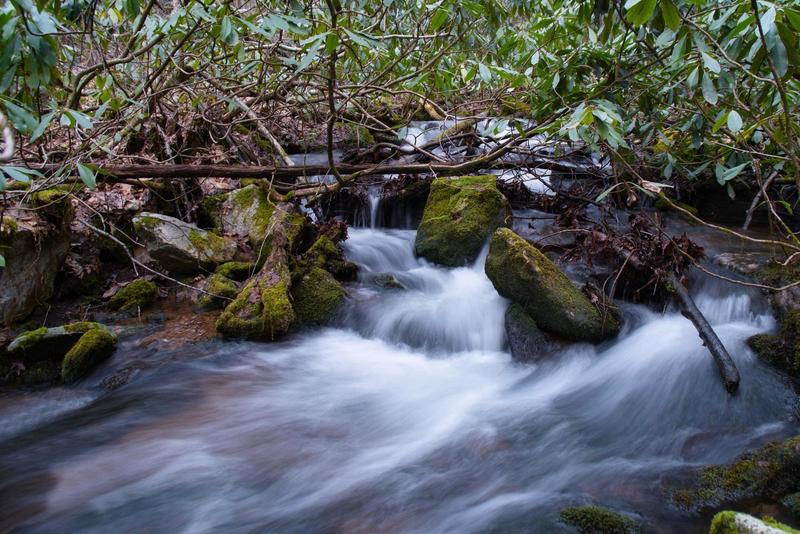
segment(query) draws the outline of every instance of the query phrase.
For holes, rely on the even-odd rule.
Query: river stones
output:
[[[581,506],[566,508],[560,512],[560,517],[563,522],[575,527],[580,534],[588,534],[601,533],[606,534],[625,534],[641,532],[641,527],[639,523],[631,518],[618,512],[599,506]]]
[[[46,202],[50,204],[42,204],[42,213],[27,211],[10,210],[11,216],[4,216],[0,228],[0,252],[5,260],[5,267],[0,269],[0,325],[8,325],[23,318],[32,312],[36,305],[52,297],[56,276],[70,249],[70,226],[73,216],[73,210],[70,202],[63,192],[48,194],[51,190],[35,193],[34,205]]]
[[[430,192],[417,233],[415,243],[416,254],[438,264],[454,267],[461,266],[476,260],[487,240],[498,227],[508,225],[511,218],[511,211],[508,200],[497,190],[495,175],[450,178],[444,177],[435,179],[432,183]]]
[[[206,270],[211,270],[218,265],[233,260],[237,250],[237,244],[232,240],[227,240],[215,233],[203,230],[194,225],[169,216],[153,213],[143,212],[135,217],[133,221],[137,234],[143,241],[149,255],[166,269],[173,272],[191,274]]]
[[[7,376],[12,382],[29,383],[54,382],[59,378],[66,383],[76,380],[112,354],[116,345],[116,336],[104,325],[94,322],[79,322],[61,326],[48,328],[44,327],[23,333],[12,341],[8,347],[2,363]]]
[[[485,267],[486,274],[501,295],[519,304],[534,321],[538,327],[546,332],[555,334],[568,340],[597,342],[615,334],[619,329],[619,323],[612,313],[602,314],[553,262],[532,245],[508,228],[500,228],[493,234]]]

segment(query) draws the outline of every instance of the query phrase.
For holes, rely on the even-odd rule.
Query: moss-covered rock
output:
[[[501,228],[493,234],[485,267],[486,273],[499,293],[522,306],[525,312],[533,318],[539,328],[570,340],[599,341],[615,334],[619,329],[619,323],[612,313],[601,313],[592,303],[566,276],[553,262],[532,245],[509,229]]]
[[[219,273],[215,273],[208,278],[204,288],[208,294],[202,294],[197,303],[200,308],[205,309],[220,309],[237,296],[238,291],[238,287],[235,281]]]
[[[257,251],[263,246],[268,232],[268,226],[274,207],[267,192],[257,185],[251,185],[228,193],[224,201],[220,204],[217,216],[221,232],[226,235],[237,235],[248,239],[252,247]]]
[[[151,281],[143,279],[138,279],[131,282],[114,294],[109,303],[112,308],[125,312],[137,312],[143,310],[153,303],[158,298],[158,287]]]
[[[800,490],[800,435],[782,442],[771,443],[763,448],[743,456],[730,465],[711,466],[703,469],[697,477],[696,483],[692,488],[680,490],[673,493],[673,500],[683,508],[692,510],[707,506],[717,506],[722,503],[754,498],[778,501],[784,497]]]
[[[620,513],[598,506],[569,507],[561,511],[560,516],[564,522],[576,528],[579,533],[584,534],[626,534],[640,532],[640,526],[636,521]]]
[[[795,378],[800,378],[800,309],[794,309],[780,316],[781,328],[777,334],[766,333],[754,335],[747,340],[748,345],[759,357],[781,369]]]
[[[93,329],[84,333],[64,357],[61,368],[61,378],[66,383],[71,383],[83,376],[113,353],[116,347],[116,337],[106,329]]]
[[[28,363],[46,360],[51,360],[60,362],[74,344],[87,332],[91,330],[108,330],[104,325],[94,322],[79,322],[51,328],[43,327],[23,333],[14,339],[9,345],[6,350],[8,358]]]
[[[415,250],[418,255],[436,263],[448,266],[461,266],[476,260],[487,240],[498,227],[507,225],[510,221],[511,211],[508,201],[497,189],[495,175],[469,176],[455,178],[437,178],[432,182],[430,192],[416,237]]]
[[[345,298],[346,292],[340,283],[327,271],[319,267],[314,267],[299,280],[292,289],[293,305],[297,320],[302,323],[312,325],[322,325],[330,321]]]
[[[323,268],[332,274],[337,280],[346,281],[352,281],[356,279],[358,274],[358,266],[355,264],[345,259],[343,251],[339,245],[327,235],[321,235],[311,246],[304,256],[304,261],[314,264]]]
[[[235,281],[240,282],[247,280],[253,273],[255,268],[255,264],[251,262],[235,262],[228,262],[221,265],[215,270],[215,273]]]
[[[137,234],[144,243],[150,256],[157,261],[166,269],[174,272],[190,274],[205,270],[212,270],[220,264],[232,261],[237,251],[236,243],[232,240],[228,240],[212,232],[203,230],[192,224],[164,215],[144,212],[136,216],[133,221]]]
[[[758,519],[750,515],[733,511],[723,511],[716,514],[713,519],[710,527],[709,534],[758,534],[789,533],[796,534],[800,533],[799,531],[768,517],[762,519]]]

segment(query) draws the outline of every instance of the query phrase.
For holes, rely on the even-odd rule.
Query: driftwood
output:
[[[721,377],[728,392],[732,394],[737,391],[740,380],[740,375],[735,363],[714,331],[691,297],[688,291],[674,275],[670,279],[681,305],[682,314],[693,323],[705,345],[715,360]]]

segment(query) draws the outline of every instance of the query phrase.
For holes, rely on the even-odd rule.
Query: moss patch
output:
[[[502,228],[497,230],[492,238],[485,268],[486,273],[499,293],[517,303],[534,319],[539,328],[571,340],[599,341],[619,331],[619,324],[612,314],[603,315],[554,263],[532,245],[509,229]]]
[[[673,494],[673,500],[681,507],[690,510],[748,498],[770,499],[776,501],[787,495],[800,490],[800,435],[782,442],[772,443],[759,450],[743,456],[733,464],[707,467],[700,472],[695,485],[690,489],[683,489]]]
[[[216,322],[216,329],[228,337],[273,341],[286,334],[295,319],[295,314],[291,303],[288,289],[290,277],[288,271],[284,273],[269,273],[278,275],[281,281],[273,284],[267,279],[257,277],[251,280],[225,309]]]
[[[567,508],[561,511],[560,516],[564,522],[575,527],[580,534],[624,534],[640,532],[640,527],[638,523],[627,516],[599,506],[583,506]]]
[[[459,266],[475,261],[489,237],[496,228],[507,225],[510,219],[511,212],[509,203],[496,187],[496,177],[492,175],[485,176],[468,176],[456,178],[436,178],[431,185],[431,189],[415,241],[415,249],[417,254],[439,264],[450,266]]]
[[[795,309],[784,314],[781,318],[781,328],[778,334],[758,334],[749,338],[747,342],[750,347],[759,357],[781,369],[796,378],[800,378],[800,309]]]
[[[765,517],[760,520],[746,514],[733,511],[723,511],[716,514],[713,519],[710,527],[709,534],[748,534],[761,531],[764,525],[784,532],[796,534],[798,531],[769,517]]]
[[[214,274],[208,278],[205,290],[212,295],[203,294],[198,300],[198,306],[204,309],[215,309],[224,307],[227,302],[236,297],[238,290],[236,283],[232,280],[220,274]]]
[[[105,329],[92,329],[85,333],[81,337],[64,357],[61,369],[61,378],[66,383],[73,382],[84,375],[98,364],[109,357],[116,348],[116,337]]]
[[[219,266],[215,271],[215,273],[232,280],[241,282],[250,277],[254,270],[255,266],[253,262],[228,262]]]
[[[343,301],[346,294],[345,290],[340,283],[336,281],[330,273],[319,267],[314,267],[306,275],[302,277],[293,289],[294,309],[298,320],[304,324],[321,325],[328,323],[332,318]]]
[[[110,303],[112,308],[122,311],[131,311],[135,312],[144,309],[155,301],[158,295],[158,291],[157,286],[152,282],[141,278],[130,283],[120,290],[111,298]]]

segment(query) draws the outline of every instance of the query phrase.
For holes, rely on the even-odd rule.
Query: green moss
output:
[[[134,228],[138,231],[144,230],[152,232],[156,230],[159,225],[163,223],[161,219],[140,214],[134,221]]]
[[[741,528],[737,523],[737,516],[744,520],[752,520],[754,524],[756,519],[748,515],[733,511],[721,511],[714,516],[710,527],[709,534],[749,534],[755,531],[751,528]],[[794,534],[798,533],[798,531],[777,521],[770,517],[764,517],[760,520],[769,527],[785,532]]]
[[[253,262],[227,262],[220,265],[215,271],[215,273],[235,281],[243,281],[250,277],[254,270],[255,266]]]
[[[60,223],[71,220],[74,213],[74,209],[69,197],[74,192],[69,186],[60,186],[56,187],[37,191],[31,194],[32,204],[48,217]]]
[[[750,347],[759,357],[781,369],[796,378],[800,378],[800,309],[795,309],[786,313],[780,318],[781,328],[777,334],[758,334],[748,338],[747,342]]]
[[[12,351],[16,353],[23,353],[32,350],[35,346],[41,342],[48,332],[48,328],[45,327],[41,327],[37,329],[23,333],[14,340]]]
[[[83,334],[66,355],[62,363],[61,372],[61,378],[66,383],[73,382],[84,375],[99,363],[109,357],[116,348],[116,337],[105,329],[92,329]]]
[[[728,465],[707,467],[700,472],[692,489],[683,489],[673,494],[673,501],[684,509],[695,509],[705,506],[716,506],[723,502],[749,498],[758,498],[778,500],[784,496],[799,490],[800,472],[800,435],[782,442],[772,443],[757,451],[745,455],[735,462]]]
[[[229,337],[265,340],[274,340],[286,334],[295,319],[295,314],[289,297],[288,286],[289,275],[287,271],[282,273],[270,273],[270,277],[251,279],[222,313],[216,323],[217,330]],[[270,280],[273,274],[278,277],[279,281]]]
[[[437,263],[449,266],[460,266],[475,260],[489,237],[496,228],[506,225],[510,219],[510,206],[505,198],[497,189],[495,175],[468,176],[451,179],[447,178],[436,178],[431,185],[431,190],[423,213],[423,217],[416,236],[415,249],[417,254]]]
[[[344,299],[346,292],[340,283],[336,281],[330,273],[319,267],[314,267],[302,277],[293,289],[292,294],[294,301],[294,309],[298,320],[303,323],[313,325],[322,325],[329,322]]]
[[[157,286],[152,282],[141,278],[130,283],[120,290],[111,298],[110,303],[111,307],[123,311],[138,311],[144,309],[155,301],[158,295],[158,291]]]
[[[208,280],[205,290],[212,295],[203,294],[198,301],[198,306],[205,309],[221,308],[232,299],[236,297],[238,290],[236,283],[232,280],[221,274],[213,274]]]
[[[11,234],[16,232],[18,229],[18,225],[16,221],[12,218],[7,216],[3,216],[0,226],[0,232]]]
[[[63,326],[65,332],[70,333],[84,333],[90,330],[97,329],[106,329],[106,327],[100,323],[85,321],[67,324]]]
[[[542,330],[574,340],[599,341],[618,331],[620,325],[612,313],[602,314],[553,262],[532,245],[509,229],[503,228],[497,230],[492,238],[485,268],[486,274],[501,295],[521,305]]]
[[[640,531],[640,527],[638,523],[627,516],[599,506],[583,506],[567,508],[561,511],[560,516],[564,522],[575,527],[580,534],[626,534]]]
[[[224,238],[212,232],[203,232],[192,229],[187,236],[190,242],[201,255],[210,258],[223,256],[226,254],[227,244]]]

